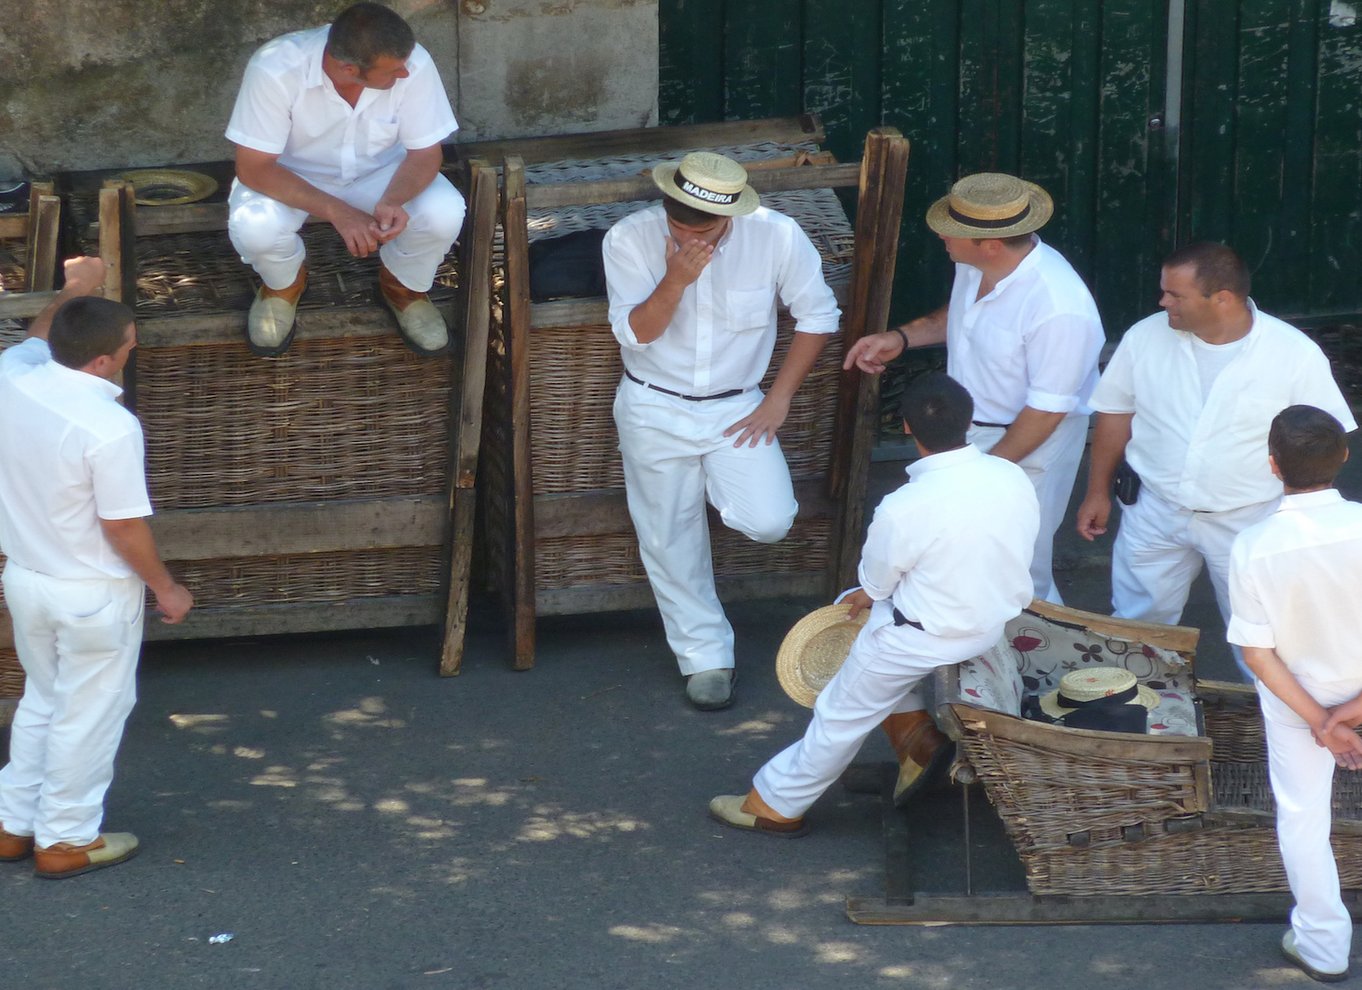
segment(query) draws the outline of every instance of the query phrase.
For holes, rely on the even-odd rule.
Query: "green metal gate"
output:
[[[1362,312],[1362,28],[1351,4],[1326,0],[661,0],[660,113],[666,124],[818,112],[839,157],[854,157],[863,132],[880,123],[898,127],[913,143],[894,312],[906,318],[945,301],[949,262],[919,218],[958,175],[990,168],[1016,172],[1045,186],[1057,200],[1056,218],[1044,234],[1089,279],[1112,335],[1156,306],[1159,259],[1175,245],[1195,237],[1227,240],[1255,267],[1255,297],[1269,311],[1308,316]]]

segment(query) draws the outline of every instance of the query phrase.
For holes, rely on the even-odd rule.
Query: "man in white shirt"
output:
[[[965,440],[974,409],[968,391],[946,375],[935,372],[913,381],[902,398],[901,413],[923,456],[906,469],[911,481],[883,499],[868,530],[859,570],[860,589],[845,597],[852,617],[866,607],[871,610],[843,665],[819,694],[806,735],[760,768],[747,795],[716,796],[709,805],[712,817],[738,828],[787,837],[805,833],[804,813],[851,762],[865,737],[880,724],[895,742],[900,759],[899,800],[918,786],[947,741],[931,726],[934,739],[922,754],[899,751],[904,725],[932,726],[916,686],[937,667],[967,660],[997,644],[1006,623],[1033,600],[1029,567],[1041,516],[1033,486],[1018,465],[985,454]]]
[[[1310,405],[1292,405],[1273,418],[1267,439],[1270,471],[1283,482],[1285,494],[1274,514],[1241,532],[1232,545],[1228,587],[1232,610],[1227,637],[1243,649],[1245,662],[1256,677],[1264,722],[1280,852],[1296,904],[1281,946],[1285,956],[1317,981],[1332,982],[1347,978],[1352,930],[1350,915],[1341,900],[1337,868],[1330,842],[1332,785],[1335,765],[1362,769],[1362,740],[1351,728],[1362,719],[1362,614],[1356,597],[1362,585],[1362,504],[1345,501],[1331,485],[1348,454],[1344,429],[1334,417]]]
[[[1320,349],[1297,329],[1258,310],[1249,296],[1251,276],[1239,255],[1224,245],[1200,241],[1178,250],[1165,261],[1160,280],[1162,312],[1140,321],[1125,334],[1091,397],[1096,416],[1087,492],[1077,514],[1077,531],[1088,541],[1106,532],[1110,515],[1112,483],[1123,457],[1140,482],[1137,500],[1124,508],[1112,555],[1112,602],[1115,616],[1169,624],[1179,622],[1193,580],[1206,562],[1222,616],[1229,621],[1228,575],[1230,546],[1238,533],[1272,513],[1283,488],[1267,467],[1267,437],[1272,418],[1286,406],[1307,402],[1328,411],[1349,431],[1357,426]],[[1234,651],[1242,673],[1248,676],[1237,646]]]
[[[1048,223],[1053,211],[1052,199],[1041,187],[1001,173],[980,173],[962,178],[927,211],[926,223],[939,235],[956,268],[949,303],[931,313],[883,333],[864,336],[849,351],[843,364],[875,375],[907,348],[947,344],[947,372],[963,384],[976,400],[970,442],[996,456],[1018,463],[1032,480],[1041,508],[1041,522],[1031,568],[1035,596],[1058,604],[1063,600],[1053,576],[1053,538],[1066,512],[1086,440],[1089,396],[1097,380],[1097,361],[1105,339],[1099,314],[1088,287],[1065,259],[1033,233]]]
[[[465,212],[463,196],[440,174],[443,141],[458,127],[435,64],[399,15],[378,3],[358,3],[344,10],[331,25],[284,35],[259,48],[248,64],[225,136],[236,145],[236,176],[229,199],[229,238],[244,261],[254,267],[262,281],[248,317],[248,344],[254,353],[267,356],[283,353],[292,342],[296,307],[307,283],[303,243],[297,232],[310,214],[330,221],[354,257],[380,254],[379,290],[409,348],[423,355],[445,351],[449,335],[442,316],[426,296],[438,267],[459,232]]]
[[[136,341],[131,309],[90,295],[102,283],[103,267],[97,259],[80,259],[66,264],[67,283],[56,303],[32,322],[27,339],[0,354],[0,546],[7,558],[2,581],[26,684],[11,727],[10,762],[0,772],[0,861],[17,861],[34,855],[36,876],[63,878],[121,863],[137,852],[137,839],[129,833],[100,833],[104,801],[125,721],[135,702],[135,672],[141,644],[145,589],[150,587],[167,622],[179,622],[194,604],[188,591],[173,580],[160,559],[145,517],[151,514],[145,481],[142,433],[137,419],[116,401],[121,389],[115,384]]]
[[[719,709],[731,703],[734,668],[733,633],[715,591],[705,505],[707,497],[726,525],[759,542],[775,542],[786,536],[797,511],[790,474],[776,438],[794,395],[838,325],[840,311],[822,275],[820,255],[794,220],[761,206],[741,164],[715,153],[699,152],[652,170],[664,202],[626,217],[609,231],[602,246],[612,330],[619,343],[625,372],[614,403],[629,506],[642,558],[692,705],[702,709]],[[794,339],[767,396],[759,388],[775,346],[777,298],[795,319]]]

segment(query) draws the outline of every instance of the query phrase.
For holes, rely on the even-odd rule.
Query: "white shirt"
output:
[[[106,540],[98,521],[148,517],[152,512],[145,484],[143,436],[138,420],[115,400],[122,390],[113,383],[52,361],[45,340],[31,338],[0,353],[0,549],[18,565],[52,577],[67,579],[125,578],[135,573]]]
[[[650,296],[665,275],[668,228],[661,204],[624,217],[606,234],[603,250],[612,331],[620,344],[625,368],[643,381],[687,395],[709,395],[757,386],[769,366],[776,339],[776,298],[788,308],[799,332],[821,334],[836,333],[840,314],[834,295],[823,279],[819,253],[795,220],[763,207],[748,215],[735,217],[697,280],[686,288],[667,329],[654,341],[640,344],[629,323],[630,312]]]
[[[1029,570],[1039,526],[1039,506],[1032,483],[1020,467],[969,445],[920,459],[906,468],[911,481],[885,497],[877,508],[867,533],[858,574],[862,586],[874,601],[890,599],[905,617],[918,621],[928,633],[942,637],[999,636],[1005,623],[1033,601],[1033,583]]]
[[[1010,425],[1026,405],[1043,412],[1088,413],[1086,403],[1098,379],[1097,361],[1105,340],[1099,312],[1085,283],[1063,256],[1038,239],[1017,267],[981,299],[976,299],[983,277],[981,269],[958,263],[947,312],[947,372],[967,388],[974,400],[976,422]]]
[[[1362,611],[1357,597],[1362,586],[1362,504],[1345,501],[1337,490],[1328,490],[1286,495],[1275,513],[1239,534],[1231,551],[1229,586],[1232,614],[1226,637],[1237,645],[1274,650],[1291,672],[1320,682],[1362,678]]]
[[[248,62],[225,136],[236,144],[277,157],[280,164],[311,182],[348,183],[401,160],[408,149],[422,149],[439,143],[459,128],[437,70],[428,52],[418,43],[405,63],[410,74],[386,90],[365,88],[353,108],[340,96],[321,65],[329,25],[283,35],[261,46]]]
[[[1302,403],[1319,407],[1337,418],[1347,432],[1357,425],[1333,378],[1326,357],[1312,341],[1295,328],[1260,311],[1248,300],[1253,323],[1242,347],[1218,375],[1204,404],[1192,333],[1170,329],[1165,312],[1156,313],[1133,326],[1122,339],[1093,394],[1090,405],[1098,412],[1135,415],[1125,457],[1144,483],[1172,504],[1198,511],[1227,511],[1279,498],[1282,484],[1271,474],[1267,461],[1267,437],[1272,418],[1287,406]]]

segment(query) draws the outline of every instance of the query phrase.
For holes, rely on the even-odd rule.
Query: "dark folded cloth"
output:
[[[606,295],[606,288],[602,252],[602,243],[606,230],[590,229],[552,238],[536,240],[528,246],[528,259],[530,294],[533,302],[544,302],[559,298],[594,297]]]

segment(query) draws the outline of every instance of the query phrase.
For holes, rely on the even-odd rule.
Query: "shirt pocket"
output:
[[[361,144],[364,153],[370,156],[377,157],[396,145],[400,123],[397,119],[370,118],[366,121],[365,132]]]
[[[734,332],[745,332],[763,330],[770,327],[774,302],[774,293],[772,289],[760,289],[730,289],[727,300],[728,316],[728,329]]]

